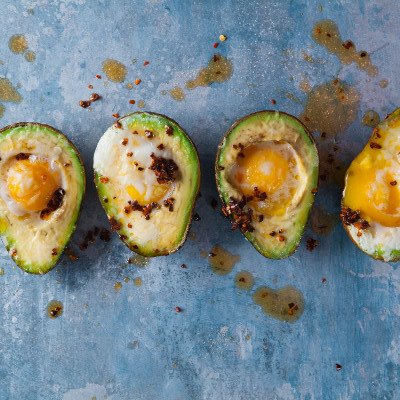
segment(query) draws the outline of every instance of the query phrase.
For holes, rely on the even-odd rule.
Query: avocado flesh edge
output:
[[[165,132],[165,126],[168,125],[173,129],[173,134],[171,137],[179,147],[183,148],[187,156],[186,172],[188,169],[194,178],[192,187],[185,188],[188,195],[186,211],[181,219],[180,225],[182,226],[177,237],[168,250],[163,252],[157,252],[150,246],[141,246],[136,249],[131,246],[138,245],[134,242],[129,240],[129,232],[124,225],[118,234],[127,236],[127,239],[120,238],[131,250],[145,257],[153,257],[170,254],[178,250],[184,243],[190,224],[192,212],[194,206],[200,183],[200,166],[197,152],[193,143],[183,129],[174,121],[162,115],[153,113],[143,112],[136,112],[123,117],[118,121],[124,121],[127,125],[134,123],[142,125],[153,132]],[[107,186],[101,182],[99,172],[94,170],[95,182],[100,200],[108,218],[114,217],[116,214],[115,208],[111,200],[104,202],[104,198],[109,196]]]
[[[312,164],[312,170],[306,170],[309,180],[303,197],[299,206],[303,210],[296,213],[294,224],[292,228],[293,233],[291,237],[286,237],[286,246],[280,250],[278,246],[274,247],[270,246],[266,247],[264,242],[257,240],[253,232],[244,233],[244,235],[263,256],[273,259],[281,259],[290,256],[296,249],[303,233],[314,199],[314,195],[311,191],[317,187],[318,177],[318,154],[312,137],[302,123],[292,116],[284,113],[272,111],[263,111],[247,116],[240,120],[230,129],[220,145],[216,165],[216,179],[221,198],[224,204],[228,204],[230,195],[224,182],[223,174],[218,170],[218,166],[224,166],[225,155],[228,149],[235,143],[240,141],[238,134],[247,127],[250,128],[261,121],[268,124],[278,120],[282,121],[300,134],[301,143],[308,148],[310,157],[313,157]],[[283,136],[281,140],[286,140]]]
[[[29,260],[23,260],[18,257],[12,257],[14,262],[24,271],[33,274],[44,274],[50,271],[57,264],[75,229],[80,212],[85,192],[85,173],[82,161],[78,152],[74,145],[60,132],[50,126],[34,123],[20,123],[4,128],[0,132],[0,143],[11,135],[19,136],[34,135],[39,134],[55,138],[62,149],[70,155],[72,163],[71,168],[75,168],[79,173],[77,174],[80,197],[75,211],[66,231],[64,244],[58,245],[58,254],[52,257],[50,261],[40,265],[30,263]],[[14,247],[18,247],[18,238],[11,237],[8,226],[0,235],[5,246],[9,249]]]
[[[379,260],[386,262],[396,262],[400,260],[400,249],[392,249],[390,252],[390,258],[385,260],[384,257],[386,251],[380,244],[376,244],[372,252],[367,250],[368,249],[363,248],[356,235],[353,235],[348,226],[343,223],[344,228],[350,238],[357,247],[363,252],[374,259]],[[354,160],[367,148],[374,137],[376,132],[379,133],[382,129],[386,130],[390,130],[392,126],[396,127],[400,127],[400,108],[397,108],[373,129],[373,131],[371,135],[363,149],[354,157]],[[346,207],[344,200],[344,196],[346,188],[346,181],[345,183],[345,187],[343,191],[342,200],[342,207]],[[348,171],[351,167],[351,163],[345,175],[346,177]]]

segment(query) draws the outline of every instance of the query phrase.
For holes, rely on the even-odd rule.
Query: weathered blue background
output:
[[[235,120],[254,111],[271,108],[270,98],[277,99],[276,108],[298,116],[304,108],[275,90],[289,91],[304,101],[307,96],[298,89],[304,73],[314,86],[330,79],[340,69],[338,58],[313,42],[311,32],[315,21],[328,18],[336,22],[344,39],[351,38],[359,48],[372,53],[372,60],[379,68],[379,76],[371,79],[352,64],[339,71],[339,78],[356,85],[362,96],[358,119],[341,138],[344,161],[349,162],[365,143],[371,129],[360,125],[364,110],[374,108],[382,117],[400,104],[399,87],[400,22],[397,1],[338,0],[334,2],[276,0],[272,1],[230,1],[2,0],[0,11],[0,75],[12,80],[25,100],[20,104],[5,104],[7,110],[0,122],[2,126],[21,121],[34,121],[49,124],[63,131],[79,148],[87,169],[87,195],[79,226],[71,244],[80,256],[74,263],[65,256],[57,268],[45,276],[31,276],[15,268],[4,249],[0,250],[0,266],[6,271],[0,278],[0,399],[170,399],[398,399],[400,363],[400,272],[398,267],[369,259],[353,245],[339,224],[329,237],[317,237],[321,244],[312,254],[305,249],[305,238],[294,256],[282,261],[270,261],[259,255],[239,233],[230,234],[229,223],[208,205],[211,196],[217,197],[213,176],[213,164],[216,148],[223,134]],[[124,114],[138,108],[127,103],[130,98],[147,101],[146,110],[163,113],[177,120],[190,134],[198,148],[202,165],[202,197],[195,208],[203,218],[191,226],[197,237],[172,256],[154,259],[144,269],[133,265],[122,268],[131,253],[114,234],[109,244],[99,240],[83,253],[77,249],[89,227],[107,225],[92,182],[92,156],[98,139],[113,121],[112,113]],[[239,295],[234,283],[235,273],[243,268],[255,274],[256,286],[267,285],[277,288],[290,284],[302,291],[306,301],[305,313],[294,325],[272,319],[254,307],[250,293]],[[222,32],[229,39],[217,49],[234,63],[234,75],[228,82],[188,92],[185,101],[178,102],[160,93],[195,76],[214,54],[213,44]],[[217,242],[243,258],[230,275],[215,276],[199,252],[209,250]],[[128,66],[127,83],[141,77],[143,83],[129,92],[123,84],[110,83],[107,87],[92,77],[101,73],[101,61],[113,57]],[[25,34],[37,60],[32,64],[8,50],[8,38],[15,33]],[[315,202],[337,213],[341,191],[336,185],[322,185]],[[90,82],[103,97],[90,112],[77,106],[79,100],[88,98]],[[53,298],[64,302],[64,315],[53,321],[46,316],[46,306]],[[309,64],[302,57],[302,49],[315,58],[329,62]],[[131,278],[142,277],[144,286],[136,287]],[[388,79],[389,87],[379,88],[379,79]],[[122,289],[116,294],[114,283],[122,281]],[[173,307],[179,306],[185,311],[177,314]],[[335,362],[344,367],[336,372]]]

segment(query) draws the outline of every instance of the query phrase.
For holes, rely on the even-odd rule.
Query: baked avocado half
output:
[[[9,253],[17,265],[26,272],[37,274],[45,274],[55,266],[75,229],[80,212],[85,190],[85,172],[81,158],[76,148],[61,132],[49,126],[36,123],[23,123],[8,126],[0,130],[0,235]]]
[[[239,229],[261,254],[272,259],[282,259],[292,254],[297,247],[305,227],[314,199],[317,187],[319,159],[314,141],[307,129],[298,119],[285,113],[276,111],[261,111],[244,117],[235,123],[226,134],[219,146],[215,166],[216,182],[223,205],[223,211],[231,220],[233,225],[232,230]]]
[[[386,119],[376,126],[369,140],[363,149],[352,162],[345,175],[345,185],[342,200],[342,207],[340,216],[345,229],[355,244],[364,252],[374,258],[389,262],[398,261],[400,257],[400,109],[397,109]]]
[[[121,240],[132,250],[139,254],[149,257],[167,255],[179,249],[184,242],[189,228],[192,212],[200,184],[200,166],[197,152],[191,140],[178,124],[165,116],[147,112],[136,112],[121,118],[104,133],[97,146],[94,156],[95,182],[102,205],[109,219],[112,230],[117,232]]]

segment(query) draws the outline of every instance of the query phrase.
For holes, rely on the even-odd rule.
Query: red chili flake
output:
[[[315,29],[315,30],[317,34],[320,34],[321,32],[322,31],[318,28]]]
[[[193,216],[193,220],[196,221],[200,221],[201,219],[201,218],[198,213],[195,213]]]
[[[65,193],[66,193],[64,189],[60,188],[59,187],[53,194],[51,198],[47,204],[47,207],[41,211],[40,216],[41,219],[44,219],[53,212],[57,210],[62,204]]]
[[[101,233],[100,231],[100,236],[99,236],[102,241],[109,242],[110,240],[111,233],[106,228],[102,228]]]
[[[172,136],[173,134],[173,128],[171,126],[167,125],[165,125],[165,132],[168,136]]]
[[[370,142],[370,148],[375,149],[380,149],[383,147],[377,143],[373,142]]]
[[[111,115],[115,118],[120,118],[120,115],[117,113]]]
[[[180,308],[176,306],[175,309],[176,312],[181,312],[182,311],[181,308]]]
[[[126,138],[124,138],[121,143],[122,145],[126,146],[128,143],[128,139]]]
[[[319,242],[312,238],[308,238],[307,241],[307,246],[306,244],[307,251],[308,249],[311,253],[313,251],[316,246],[318,246]]]
[[[216,62],[219,60],[218,56],[216,55],[213,56],[213,61]]]
[[[127,224],[128,228],[132,228],[132,224],[130,223]]]
[[[97,80],[98,79],[101,79],[101,76],[100,75],[96,75]]]
[[[88,85],[89,90],[90,89],[93,89],[93,85]]]
[[[145,136],[149,139],[153,138],[154,135],[153,134],[151,131],[145,130]]]
[[[113,125],[118,129],[120,129],[122,126],[122,124],[118,121]]]
[[[103,200],[104,203],[108,203],[108,198],[106,197],[104,197]]]
[[[217,48],[219,44],[218,43],[214,43],[213,47],[216,48]]]
[[[258,221],[261,223],[264,219],[264,217],[261,213],[258,217]]]
[[[335,366],[336,364],[336,370],[339,371],[343,368],[342,367],[340,364],[336,363]]]
[[[109,218],[109,221],[111,226],[111,230],[114,231],[119,231],[121,228],[121,226],[114,217],[110,217],[112,218]]]
[[[164,145],[162,143],[158,145],[157,148],[157,149],[162,150],[164,149]]]
[[[253,225],[252,227],[253,213],[252,209],[243,210],[246,204],[246,197],[242,196],[241,200],[239,201],[232,197],[229,198],[229,203],[222,208],[222,212],[223,212],[225,216],[230,218],[232,223],[232,231],[236,231],[234,230],[239,229],[244,233],[251,232],[255,231]]]
[[[17,249],[12,249],[11,252],[11,253],[14,257],[17,253]]]
[[[268,234],[273,237],[277,234],[275,233],[277,232],[273,231]]]
[[[281,229],[277,232],[280,234],[284,233],[284,229]]]
[[[217,170],[220,171],[224,170],[226,168],[222,166],[218,166]]]
[[[397,185],[397,181],[395,180],[391,182],[390,181],[390,185],[394,186]]]
[[[276,100],[272,99],[270,100],[271,104],[274,104],[272,105],[276,104]]]
[[[148,65],[149,63],[149,61],[145,61],[143,65],[144,66]]]
[[[326,34],[327,37],[331,37],[331,34],[329,33]]]
[[[185,264],[182,264],[181,267],[182,269],[186,268]]]
[[[57,251],[56,247],[55,249],[54,247],[52,250],[52,255],[54,256],[58,254]]]
[[[324,277],[322,280],[322,283],[325,283],[326,281],[326,279]]]
[[[130,105],[131,104],[135,104],[135,100],[129,100]]]
[[[141,80],[142,79],[136,79],[134,83],[136,85],[140,84]]]
[[[20,153],[15,156],[15,157],[17,161],[29,159],[30,155],[30,153]]]
[[[285,239],[283,235],[280,235],[277,237],[278,241],[283,242]]]
[[[109,182],[109,178],[107,177],[102,177],[104,176],[100,177],[100,182],[103,183],[108,183]]]
[[[96,93],[94,93],[90,96],[89,100],[93,102],[99,100],[100,98],[100,96]]]
[[[89,102],[91,101],[81,101],[83,100],[79,101],[79,105],[83,108],[85,108],[89,107],[91,103]]]
[[[366,57],[367,54],[365,52],[361,52],[363,53],[360,53],[360,57]]]
[[[149,169],[153,170],[157,178],[157,183],[162,184],[168,182],[174,182],[177,176],[178,167],[176,163],[171,159],[166,159],[162,157],[156,157],[153,152],[151,155],[152,160],[153,160],[149,168]]]
[[[346,43],[342,43],[342,45],[344,48],[349,49],[354,46],[353,45],[353,44],[349,39]]]
[[[317,189],[315,188],[311,190],[311,193],[315,194],[316,192],[317,194]]]
[[[132,157],[133,153],[132,152],[128,152],[130,153],[127,153],[127,157]]]
[[[244,158],[245,158],[245,157],[244,153],[240,152],[238,154],[239,157]]]
[[[143,171],[145,169],[142,167],[138,167],[138,168],[139,171]]]
[[[134,131],[131,133],[137,135],[139,133],[136,131]]]
[[[304,120],[306,121],[310,121],[310,119],[306,116],[304,116]]]

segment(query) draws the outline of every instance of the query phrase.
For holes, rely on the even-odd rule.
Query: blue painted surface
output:
[[[304,74],[314,86],[335,77],[340,66],[337,58],[312,41],[311,32],[315,21],[328,18],[337,22],[343,39],[351,38],[359,48],[372,53],[372,60],[379,68],[379,75],[372,79],[353,65],[342,67],[338,77],[356,86],[363,96],[357,121],[340,137],[342,161],[349,162],[365,144],[371,129],[360,125],[364,110],[374,108],[382,117],[400,104],[398,64],[400,25],[396,1],[341,0],[336,2],[300,1],[244,1],[192,2],[166,1],[2,0],[0,12],[0,74],[17,86],[24,99],[21,104],[8,104],[0,125],[33,120],[51,125],[65,133],[77,146],[84,159],[88,180],[86,201],[72,245],[80,257],[75,263],[65,256],[57,268],[45,276],[31,276],[15,268],[4,249],[0,249],[0,262],[5,271],[0,278],[0,399],[122,399],[399,399],[398,379],[400,370],[399,319],[400,272],[396,266],[369,259],[353,245],[339,224],[329,237],[318,237],[320,244],[312,254],[305,249],[305,239],[312,234],[308,230],[295,256],[279,262],[263,259],[239,233],[230,233],[230,224],[208,205],[211,197],[217,197],[213,176],[213,164],[218,142],[232,123],[248,113],[272,107],[268,100],[277,99],[276,108],[298,116],[304,108],[275,90],[289,91],[304,101],[307,96],[298,89]],[[198,146],[203,176],[200,198],[196,208],[202,219],[190,229],[197,234],[178,253],[151,261],[145,268],[125,264],[131,253],[114,234],[108,245],[99,240],[84,253],[77,250],[88,228],[107,226],[92,180],[92,157],[97,141],[113,120],[112,113],[124,114],[138,109],[128,104],[130,98],[147,101],[146,110],[163,113],[178,121]],[[306,301],[305,313],[294,325],[271,319],[254,306],[250,293],[239,294],[234,284],[235,273],[245,268],[255,276],[256,284],[277,288],[290,284],[302,291]],[[185,101],[177,102],[161,92],[194,77],[214,54],[213,44],[222,33],[229,38],[217,50],[232,61],[235,73],[228,82],[188,92]],[[200,252],[208,252],[216,242],[243,258],[231,274],[222,277],[213,274]],[[127,83],[141,77],[142,83],[129,92],[123,84],[110,83],[107,87],[93,77],[101,73],[101,62],[112,57],[128,66]],[[37,54],[34,64],[8,50],[8,38],[15,33],[26,34],[30,48]],[[333,185],[323,185],[315,201],[331,211],[339,211],[340,189]],[[90,111],[79,108],[78,101],[89,97],[89,83],[103,98]],[[64,314],[54,321],[46,316],[46,305],[54,298],[64,303]],[[302,50],[328,63],[307,63],[302,56]],[[144,285],[136,287],[131,280],[141,276]],[[388,78],[389,86],[382,90],[379,80]],[[116,293],[114,283],[123,282],[122,289]],[[176,314],[175,305],[185,310]],[[336,372],[335,362],[344,367]]]

